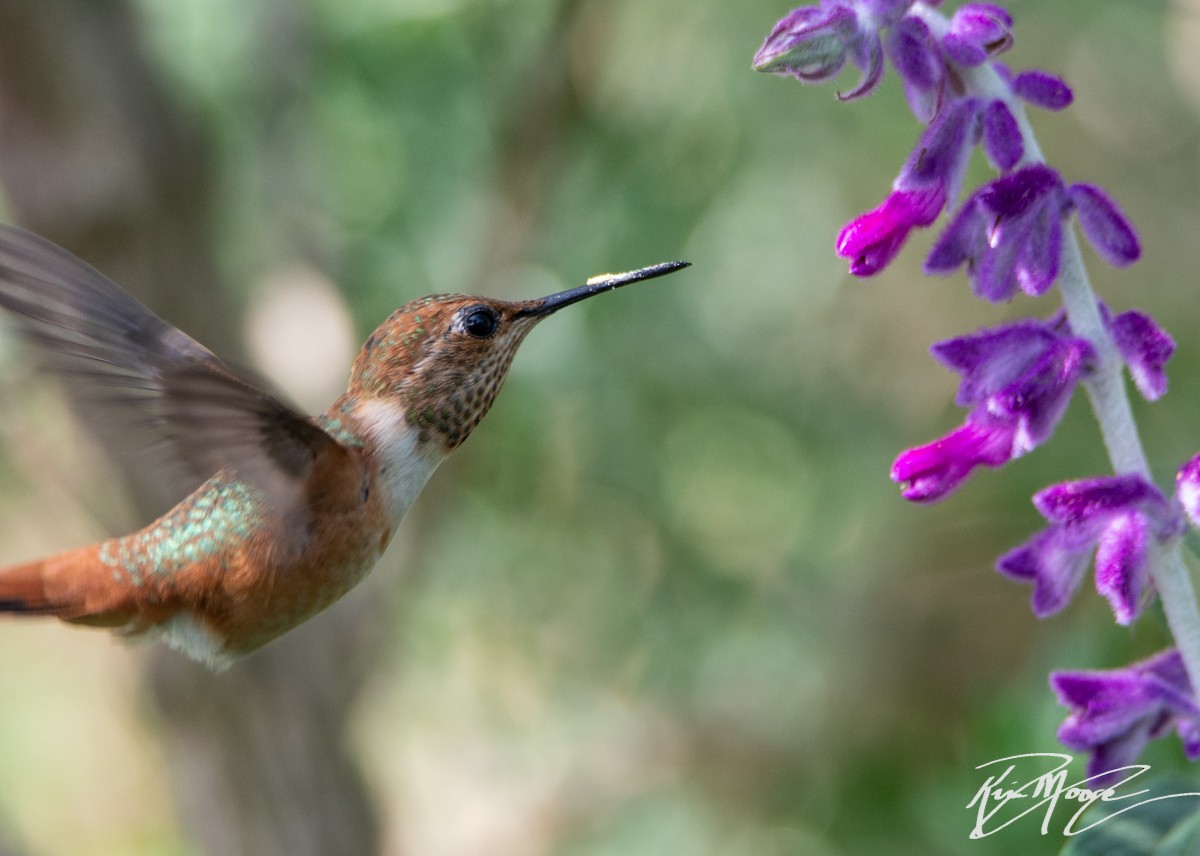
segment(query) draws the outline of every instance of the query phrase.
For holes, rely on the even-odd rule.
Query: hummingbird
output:
[[[236,368],[145,307],[104,275],[52,243],[16,227],[0,225],[0,303],[81,405],[112,411],[134,436],[160,437],[166,453],[198,486],[170,510],[139,531],[0,570],[0,611],[105,628],[131,639],[157,639],[218,671],[325,609],[366,577],[438,464],[463,443],[492,405],[521,342],[537,323],[568,305],[628,284],[661,276],[689,265],[678,261],[591,278],[579,287],[537,299],[510,301],[456,294],[423,296],[399,308],[369,336],[352,365],[346,390],[321,416],[304,416],[244,370]]]

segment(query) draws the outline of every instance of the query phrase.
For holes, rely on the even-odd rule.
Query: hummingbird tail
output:
[[[19,615],[56,617],[64,621],[95,626],[117,627],[127,624],[132,616],[130,604],[115,591],[108,592],[109,596],[95,597],[93,580],[101,579],[102,566],[95,557],[94,547],[76,550],[39,560],[0,569],[0,612]]]
[[[40,560],[28,563],[9,567],[0,571],[0,612],[33,615],[58,615],[58,609],[47,593],[45,585],[45,560]]]

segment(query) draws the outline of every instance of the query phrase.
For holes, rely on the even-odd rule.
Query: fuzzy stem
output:
[[[1097,354],[1097,368],[1084,382],[1115,473],[1136,474],[1152,482],[1150,470],[1132,412],[1123,375],[1123,363],[1100,314],[1098,302],[1086,270],[1075,228],[1065,223],[1058,284],[1072,332],[1092,342]],[[1200,614],[1191,577],[1182,555],[1182,541],[1178,539],[1151,552],[1147,566],[1193,688],[1200,688]],[[1012,94],[1010,88],[989,63],[974,68],[959,68],[960,77],[969,90],[983,97],[1004,100],[1018,123],[1025,149],[1021,165],[1045,162],[1023,106]],[[919,2],[912,7],[936,36],[946,33],[950,22],[939,12]]]

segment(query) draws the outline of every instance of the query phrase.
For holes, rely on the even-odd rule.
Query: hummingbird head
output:
[[[350,387],[365,398],[384,398],[398,403],[409,426],[418,430],[423,444],[436,439],[447,453],[462,443],[488,411],[505,378],[519,344],[538,322],[568,305],[633,282],[660,276],[687,266],[686,262],[669,262],[625,273],[591,277],[585,285],[541,298],[517,302],[462,295],[432,295],[414,301],[400,308],[369,337],[354,364]]]

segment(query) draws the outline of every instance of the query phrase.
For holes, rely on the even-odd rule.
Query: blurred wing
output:
[[[231,468],[285,508],[301,500],[303,483],[315,467],[350,459],[351,453],[307,418],[262,389],[183,332],[159,318],[106,277],[57,246],[21,229],[0,224],[0,306],[10,311],[21,331],[38,346],[47,367],[66,379],[71,396],[87,414],[130,443],[165,445],[168,457],[181,465],[195,485],[223,468]],[[347,479],[358,477],[359,466],[344,467]]]

